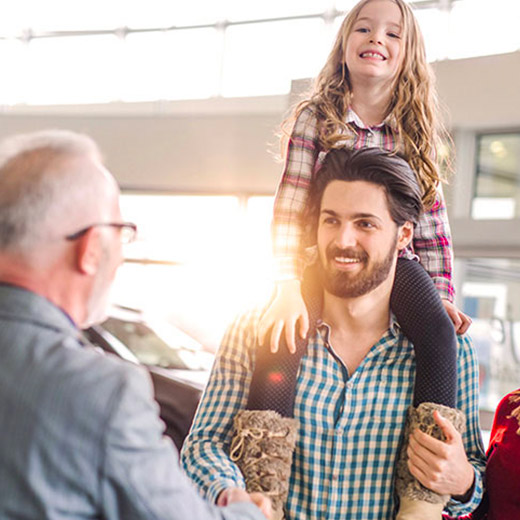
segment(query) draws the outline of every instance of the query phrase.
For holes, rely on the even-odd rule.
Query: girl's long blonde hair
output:
[[[439,166],[439,153],[443,138],[449,140],[447,133],[437,117],[439,110],[433,77],[425,55],[423,38],[413,12],[404,0],[390,0],[397,4],[401,12],[403,25],[403,59],[400,70],[394,82],[393,91],[388,110],[392,128],[397,135],[398,151],[405,157],[416,173],[423,192],[423,205],[429,209],[434,203],[438,184],[443,181]],[[337,147],[345,137],[345,131],[351,131],[345,121],[347,110],[351,102],[352,88],[345,60],[346,44],[360,11],[370,0],[361,0],[348,14],[341,25],[336,40],[325,64],[315,81],[311,96],[297,105],[292,114],[283,124],[285,128],[294,122],[306,107],[312,107],[319,121],[320,127],[319,137],[322,148],[326,150]]]

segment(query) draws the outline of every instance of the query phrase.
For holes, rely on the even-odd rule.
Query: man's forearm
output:
[[[248,394],[247,384],[250,379],[251,367],[250,351],[251,345],[251,331],[256,330],[255,325],[258,321],[258,313],[252,313],[238,319],[227,331],[218,354],[206,389],[195,418],[189,435],[184,444],[181,455],[184,468],[188,475],[210,500],[216,502],[219,494],[228,487],[245,489],[244,479],[238,467],[229,457],[228,449],[233,429],[233,420],[238,411],[245,407]]]

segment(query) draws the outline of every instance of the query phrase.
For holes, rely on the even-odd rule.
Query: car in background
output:
[[[149,372],[153,382],[155,398],[160,408],[160,415],[166,426],[166,433],[173,441],[179,451],[189,430],[204,388],[207,382],[214,357],[210,352],[205,351],[198,342],[174,326],[163,322],[154,320],[136,310],[117,307],[112,310],[108,319],[99,325],[95,325],[83,332],[90,342],[104,351],[117,356],[129,362],[145,366]]]

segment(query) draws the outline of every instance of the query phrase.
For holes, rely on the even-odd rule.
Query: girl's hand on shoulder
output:
[[[457,334],[464,334],[468,329],[472,322],[471,318],[458,309],[454,304],[447,300],[443,299],[442,301],[445,308],[448,314],[454,325]]]
[[[282,332],[284,332],[288,348],[291,353],[296,352],[296,345],[295,341],[296,333],[296,329],[299,324],[298,331],[301,338],[305,337],[308,331],[309,325],[309,318],[307,310],[301,294],[301,285],[299,280],[289,280],[279,283],[277,293],[270,305],[261,318],[258,328],[258,336],[259,344],[263,345],[270,331],[269,345],[272,353],[278,352]]]

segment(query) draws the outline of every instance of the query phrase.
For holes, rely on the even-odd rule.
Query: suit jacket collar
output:
[[[67,332],[77,335],[78,328],[71,318],[66,312],[44,297],[26,289],[12,285],[0,283],[0,319],[7,319],[13,321],[28,322],[59,331]]]

